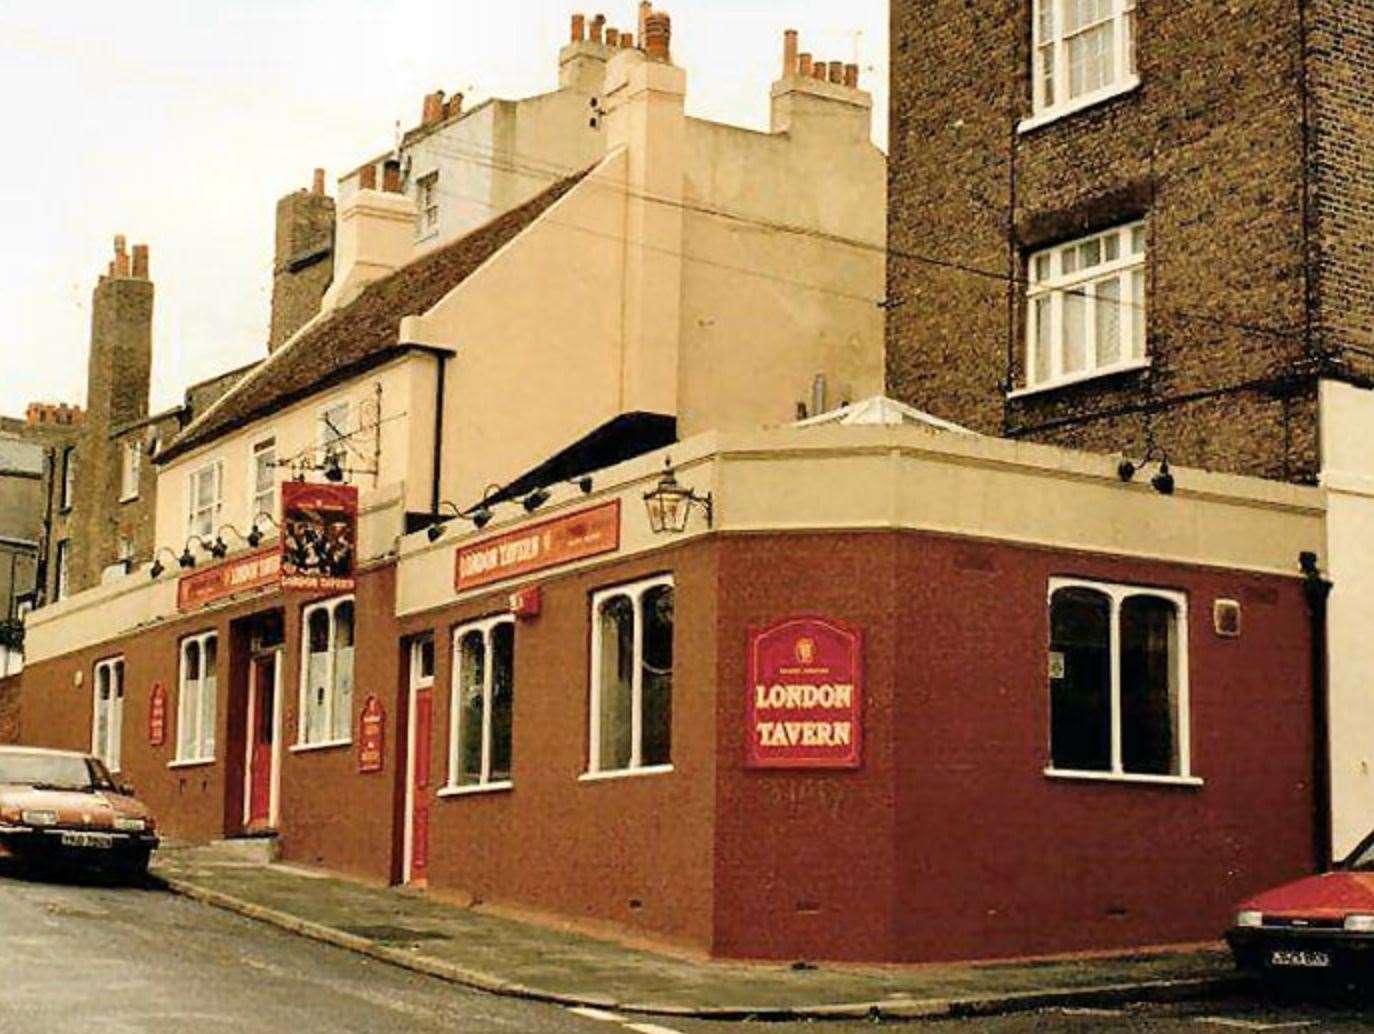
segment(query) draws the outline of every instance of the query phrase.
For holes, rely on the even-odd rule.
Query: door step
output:
[[[276,833],[269,834],[227,838],[211,842],[209,848],[217,858],[227,861],[266,865],[277,861],[280,855],[280,848]]]

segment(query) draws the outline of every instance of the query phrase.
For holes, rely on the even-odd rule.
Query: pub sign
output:
[[[746,768],[858,768],[861,762],[863,674],[861,632],[825,618],[800,617],[783,620],[762,630],[750,630],[748,643],[749,661]]]
[[[313,591],[351,591],[355,585],[354,575],[357,545],[357,521],[358,499],[356,486],[289,481],[282,484],[281,584],[283,588]]]
[[[378,697],[370,695],[366,700],[359,718],[359,738],[358,769],[360,773],[382,772],[384,765],[384,741],[385,711]]]
[[[167,696],[163,683],[156,680],[151,687],[148,716],[148,739],[151,746],[163,746],[166,740],[167,724]]]

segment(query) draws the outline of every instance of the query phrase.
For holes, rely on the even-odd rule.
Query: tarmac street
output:
[[[109,881],[42,877],[0,863],[0,1033],[15,1034],[262,1032],[272,1034],[407,1032],[477,1034],[870,1034],[877,1029],[990,1034],[1161,1034],[1299,1030],[1349,1032],[1374,1030],[1374,1008],[1355,1000],[1276,1000],[1255,991],[1169,1004],[1128,1003],[1108,1008],[1047,1008],[1004,1015],[883,1023],[865,1019],[725,1022],[674,1016],[649,1016],[615,1008],[569,1007],[477,991],[416,973],[159,890],[118,885]]]

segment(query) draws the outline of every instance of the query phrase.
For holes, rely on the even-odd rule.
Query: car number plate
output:
[[[61,844],[66,847],[91,848],[110,849],[113,845],[113,838],[110,834],[83,832],[63,832],[61,836]]]
[[[1326,952],[1321,951],[1287,950],[1276,950],[1271,953],[1270,960],[1271,965],[1281,967],[1326,968],[1331,965],[1330,955]]]

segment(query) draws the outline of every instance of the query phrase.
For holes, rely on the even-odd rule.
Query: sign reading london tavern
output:
[[[280,579],[281,568],[279,552],[273,547],[185,575],[178,582],[178,611],[193,610],[238,593],[276,585]]]
[[[513,531],[459,548],[456,555],[455,586],[459,591],[617,550],[620,542],[620,500],[613,500],[608,503]]]
[[[751,630],[749,640],[748,730],[746,768],[855,768],[860,765],[862,732],[862,634],[832,621],[817,618],[793,618],[760,630]]]

